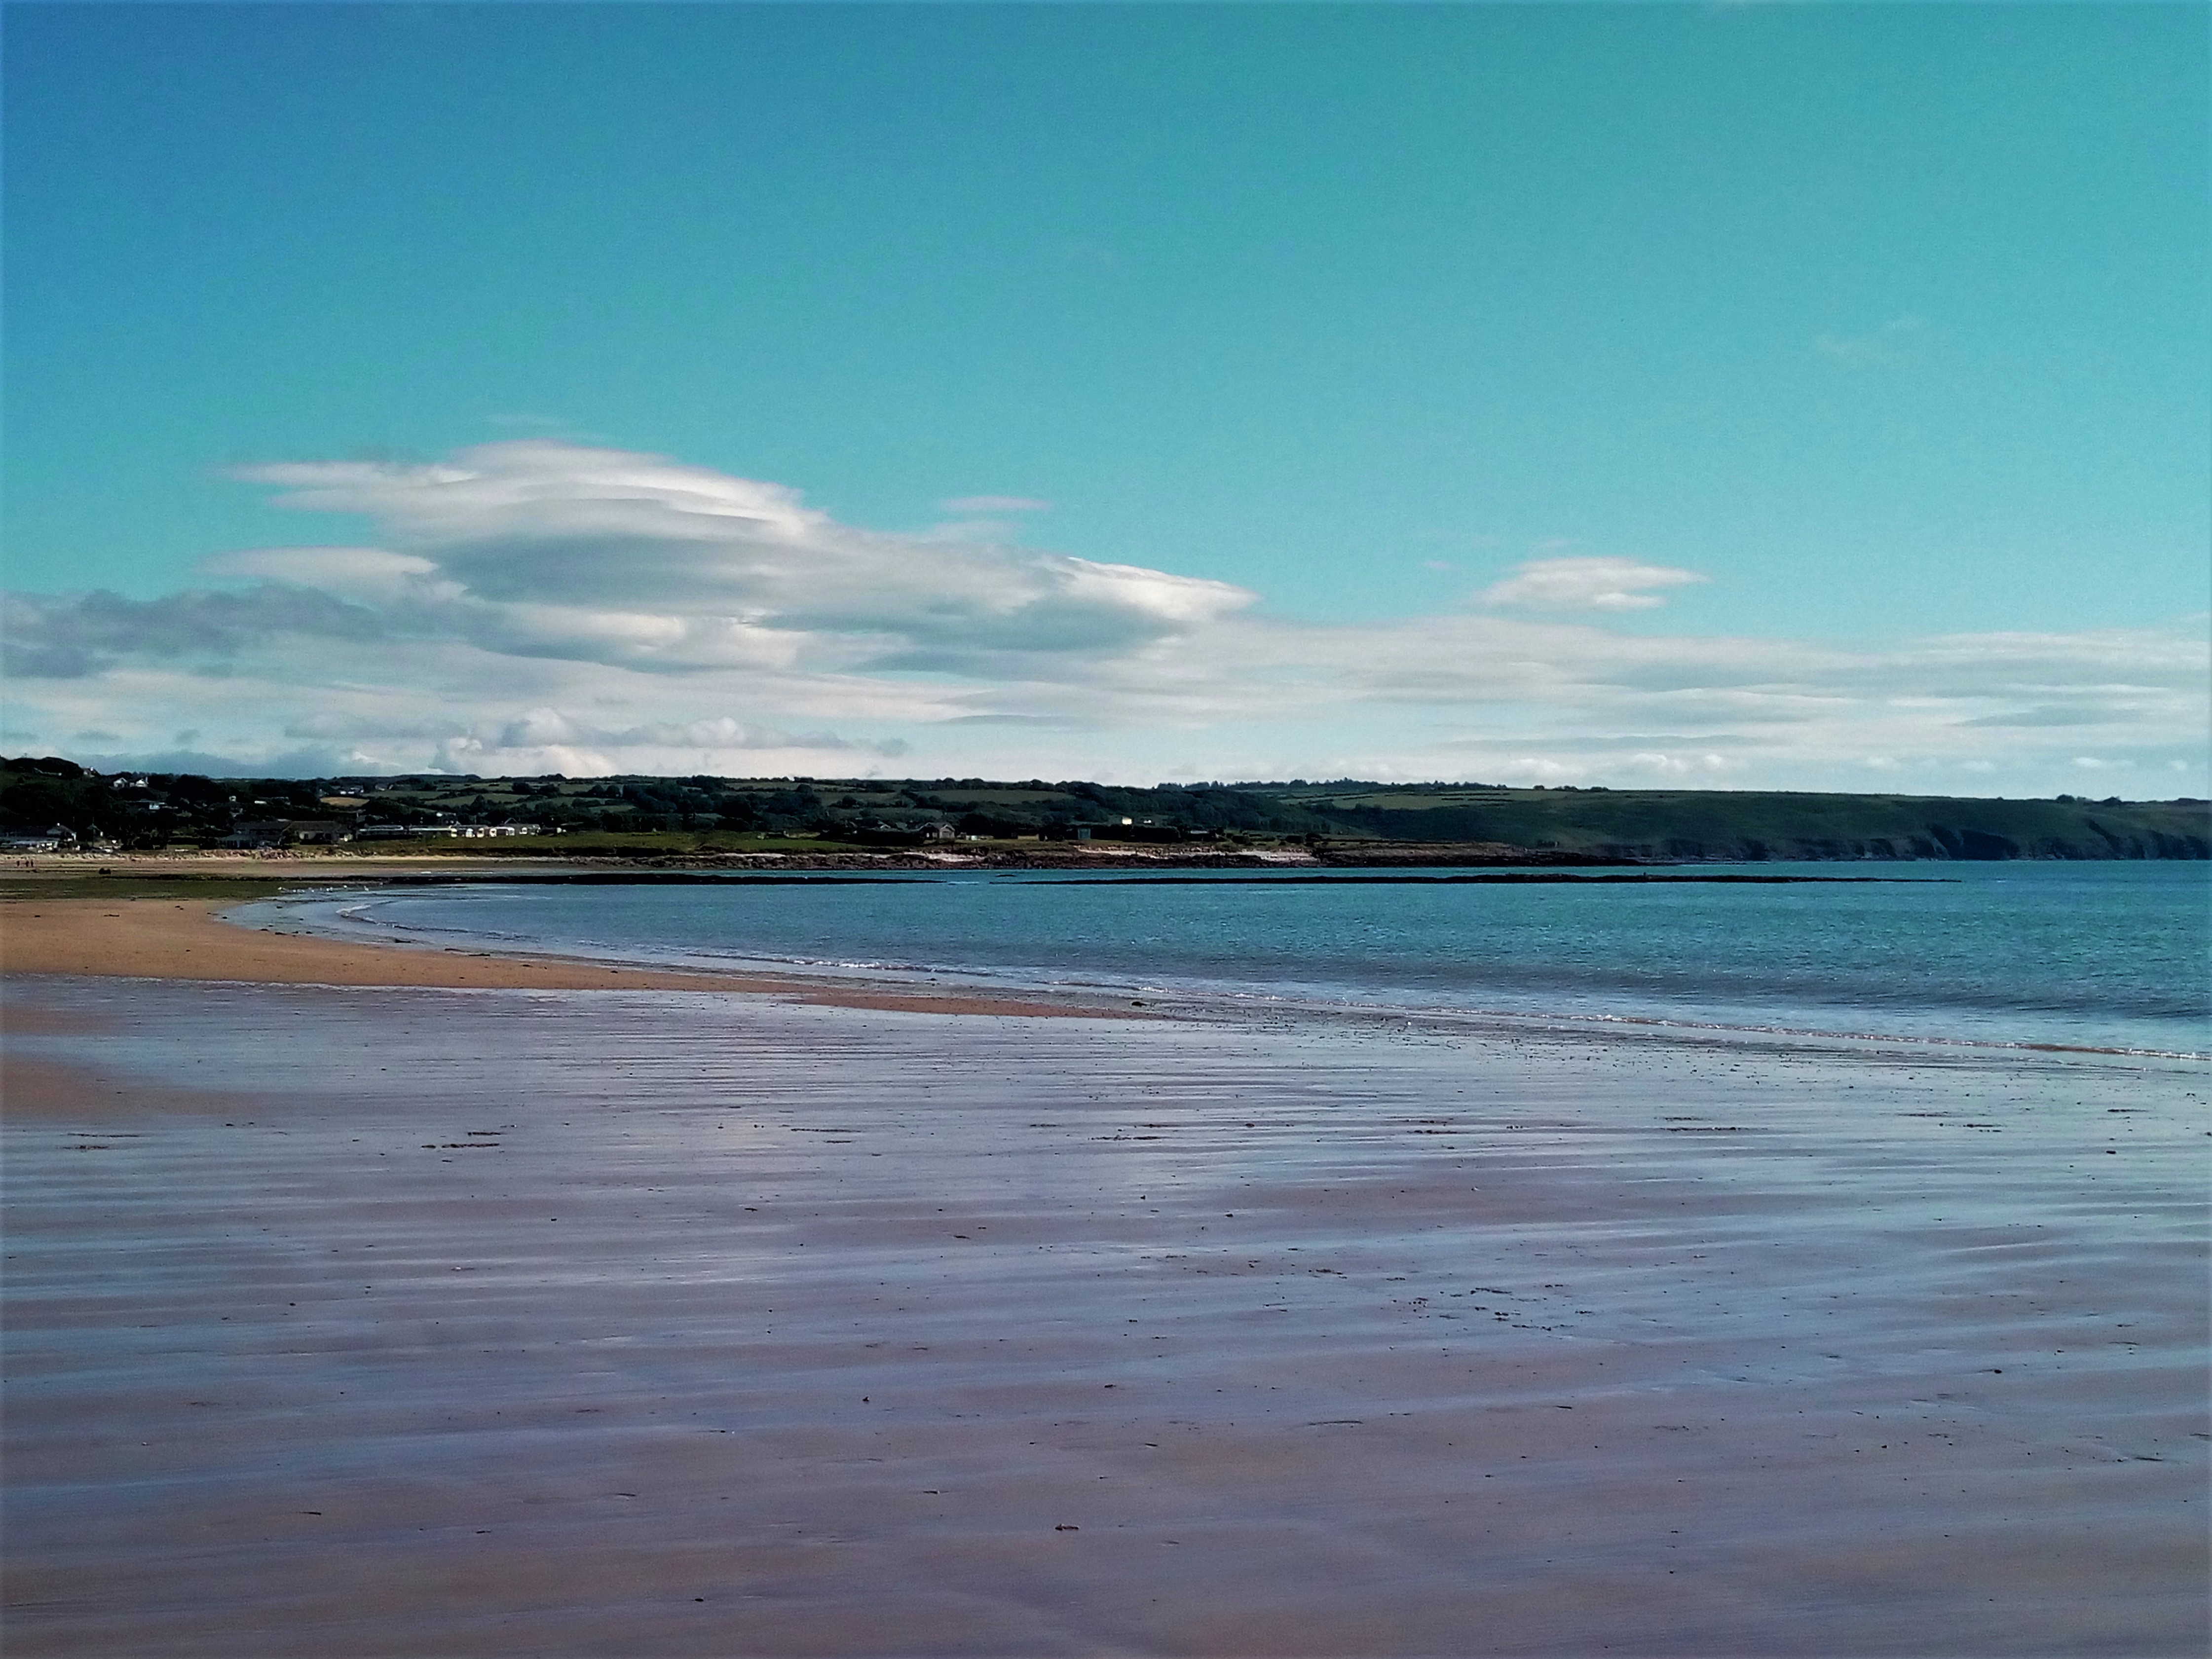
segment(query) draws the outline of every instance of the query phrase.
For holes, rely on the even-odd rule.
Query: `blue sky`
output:
[[[1440,775],[2046,793],[2106,777],[2136,793],[2204,793],[2202,645],[2209,592],[2204,10],[2191,6],[920,6],[13,5],[8,8],[8,582],[27,599],[7,742],[79,753],[210,752],[295,766],[774,769]],[[672,586],[576,576],[575,524],[592,520],[605,569],[658,568],[697,524],[601,523],[606,495],[668,503],[708,475],[799,492],[823,517],[786,530],[772,577],[742,537]],[[568,520],[474,498],[460,531],[418,498],[457,470],[567,503]],[[252,550],[373,547],[423,565],[365,579]],[[301,512],[271,464],[382,464]],[[896,569],[912,614],[854,611],[874,559]],[[1070,621],[1097,564],[1158,573]],[[767,632],[741,650],[699,641],[732,619]],[[954,647],[941,617],[991,618]]]

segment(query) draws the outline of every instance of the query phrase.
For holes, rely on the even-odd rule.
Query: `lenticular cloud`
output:
[[[1512,574],[1485,590],[1477,599],[1485,605],[1555,611],[1622,611],[1656,608],[1665,601],[1652,590],[1705,582],[1709,578],[1692,571],[1612,556],[1573,556],[1533,561],[1518,565]]]
[[[1204,623],[1245,607],[1255,596],[1227,584],[1012,547],[873,532],[840,524],[789,489],[642,454],[546,441],[518,441],[471,448],[441,464],[305,463],[243,469],[240,477],[283,487],[283,506],[369,515],[388,534],[422,599],[474,614],[469,629],[515,649],[638,665],[659,656],[672,668],[795,659],[805,635],[841,636],[841,658],[919,648],[950,666],[966,651],[1051,653],[1118,648]],[[363,549],[333,550],[329,572],[317,571],[306,550],[287,550],[283,578],[331,587],[362,580]]]

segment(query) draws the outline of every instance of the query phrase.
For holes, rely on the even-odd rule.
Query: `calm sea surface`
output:
[[[1498,885],[1283,878],[1225,880],[1204,873],[1136,880],[1060,872],[950,872],[902,880],[825,878],[802,884],[457,888],[405,896],[362,895],[283,907],[319,930],[690,966],[769,968],[897,981],[1258,1000],[1279,1006],[1345,1004],[2189,1053],[2212,1050],[2212,873],[2204,864],[2114,862],[1741,866],[1741,874],[1881,875],[1887,879],[1778,885],[1680,883]]]

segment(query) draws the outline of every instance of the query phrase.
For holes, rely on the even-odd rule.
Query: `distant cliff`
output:
[[[1298,805],[1343,824],[1346,830],[1402,841],[1492,843],[1619,858],[1743,861],[1829,860],[2203,860],[2212,856],[2212,807],[2203,801],[2135,802],[1735,792],[1562,790],[1472,792],[1383,792],[1352,793],[1338,785],[1285,791]]]

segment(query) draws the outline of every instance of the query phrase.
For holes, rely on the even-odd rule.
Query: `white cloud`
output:
[[[1631,756],[1631,764],[1661,778],[1712,782],[1740,764],[1716,753],[1689,754],[1644,751]]]
[[[647,722],[621,729],[592,726],[555,708],[538,708],[507,721],[440,738],[432,761],[437,769],[485,775],[534,775],[556,772],[572,776],[604,775],[626,771],[737,775],[880,769],[882,763],[908,752],[902,740],[858,744],[829,732],[795,733],[751,726],[725,716],[681,722]]]
[[[1650,590],[1706,582],[1711,579],[1692,571],[1611,556],[1570,556],[1530,561],[1516,566],[1513,574],[1476,595],[1476,603],[1491,607],[1557,611],[1621,611],[1656,608],[1665,601]]]
[[[296,507],[368,514],[381,545],[270,547],[222,555],[204,568],[225,585],[136,601],[109,594],[17,594],[6,600],[14,744],[64,750],[70,732],[109,731],[117,755],[192,751],[299,770],[652,771],[845,775],[886,769],[1155,780],[1168,754],[1188,776],[1321,775],[1846,787],[1879,756],[1887,787],[2047,793],[2069,786],[2081,748],[2178,789],[2202,775],[2208,649],[2201,627],[1946,635],[1872,651],[1780,639],[1616,631],[1605,620],[1702,577],[1668,567],[1567,554],[1523,563],[1468,612],[1377,622],[1302,623],[1265,615],[1245,589],[1156,569],[975,542],[884,534],[837,523],[788,489],[623,452],[535,440],[465,451],[436,464],[309,463],[252,469]]]
[[[302,546],[246,550],[215,555],[200,562],[199,568],[207,574],[221,577],[254,578],[319,589],[349,599],[387,604],[404,598],[436,574],[438,567],[429,559],[368,547]]]

